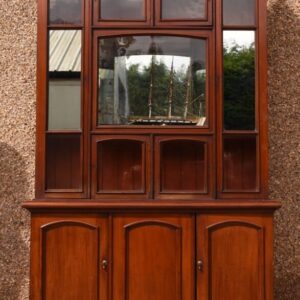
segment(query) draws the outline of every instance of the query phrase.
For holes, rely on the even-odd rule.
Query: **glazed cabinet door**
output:
[[[160,215],[156,214],[138,215],[119,215],[114,218],[113,227],[113,300],[151,300],[155,299],[174,300],[191,300],[195,298],[194,291],[194,217],[191,215]]]
[[[254,300],[273,299],[272,292],[272,218],[267,216],[239,215],[223,215],[203,215],[197,217],[197,300],[241,300]]]
[[[56,299],[71,300],[103,300],[108,299],[108,256],[108,231],[107,218],[95,215],[51,215],[33,215],[32,220],[32,237],[31,262],[32,266],[31,271],[31,300],[52,300]]]

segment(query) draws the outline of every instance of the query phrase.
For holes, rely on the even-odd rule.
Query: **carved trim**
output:
[[[48,230],[52,228],[53,227],[57,227],[61,225],[75,225],[80,226],[87,227],[91,229],[97,229],[98,227],[99,226],[94,226],[88,223],[74,220],[64,220],[60,221],[56,221],[45,224],[41,226],[41,231]]]
[[[130,223],[123,227],[126,230],[130,230],[132,229],[128,227],[133,227],[133,230],[136,227],[142,226],[153,225],[161,225],[165,227],[169,227],[174,229],[181,229],[181,227],[164,221],[158,220],[146,220],[144,221],[138,221]]]
[[[236,226],[240,225],[240,226],[256,228],[257,230],[261,230],[264,228],[261,226],[257,225],[257,224],[246,221],[240,220],[226,220],[228,221],[223,221],[216,223],[213,224],[206,227],[209,230],[207,231],[211,231],[222,227]]]

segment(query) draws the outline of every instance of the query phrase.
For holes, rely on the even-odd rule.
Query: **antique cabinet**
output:
[[[38,0],[37,135],[36,162],[36,196],[34,200],[25,202],[23,206],[31,211],[31,299],[99,299],[103,300],[192,299],[273,299],[272,273],[273,213],[280,206],[279,202],[268,200],[267,85],[266,40],[266,1],[249,0]]]

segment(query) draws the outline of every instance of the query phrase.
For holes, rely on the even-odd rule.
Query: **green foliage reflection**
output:
[[[161,60],[154,59],[153,64],[140,68],[140,64],[131,64],[127,71],[128,85],[128,90],[130,102],[130,116],[147,116],[149,112],[148,101],[150,89],[151,73],[153,78],[153,105],[152,110],[153,116],[167,116],[168,106],[168,97],[170,85],[170,68]],[[197,72],[201,70],[200,64],[194,63],[192,66],[192,85],[191,100],[188,109],[188,117],[199,117],[199,105],[200,101],[204,102],[205,96],[205,73]],[[184,113],[184,109],[187,90],[187,73],[186,68],[183,68],[174,72],[173,81],[173,92],[172,115],[182,117]]]
[[[229,48],[224,48],[224,125],[226,130],[251,130],[255,129],[255,54],[254,43],[249,47],[242,47],[235,45]]]

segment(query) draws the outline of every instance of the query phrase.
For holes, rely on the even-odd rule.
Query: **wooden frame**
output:
[[[214,191],[214,169],[210,167],[213,165],[212,145],[212,138],[208,137],[204,137],[185,135],[181,136],[177,135],[166,135],[162,136],[156,136],[154,141],[155,145],[154,152],[154,172],[155,176],[154,187],[154,199],[176,199],[185,200],[208,199],[212,199]],[[169,142],[189,142],[202,143],[203,145],[204,157],[203,190],[185,190],[187,189],[179,190],[163,190],[162,175],[162,145]],[[173,165],[177,163],[173,161]],[[176,173],[175,169],[172,173]]]
[[[205,15],[203,18],[195,19],[161,19],[161,0],[143,0],[145,4],[145,18],[140,20],[130,19],[116,20],[118,19],[101,19],[101,0],[94,1],[93,10],[93,25],[97,27],[108,28],[135,28],[152,27],[156,28],[185,27],[208,26],[212,26],[213,6],[212,0],[205,0]]]
[[[152,0],[142,0],[144,3],[144,10],[145,18],[143,19],[136,19],[138,20],[130,19],[125,19],[121,20],[113,19],[101,19],[101,0],[96,0],[98,1],[94,1],[93,10],[93,25],[105,28],[119,27],[121,28],[125,26],[126,27],[137,27],[135,28],[144,27],[151,27],[153,23],[153,9]]]
[[[56,244],[59,254],[67,259],[70,254],[68,254],[70,238],[76,240],[76,227],[82,227],[88,229],[85,231],[91,231],[95,237],[96,257],[90,257],[89,262],[93,259],[96,263],[86,266],[93,270],[97,276],[95,281],[98,285],[94,285],[95,292],[100,299],[108,299],[109,289],[109,273],[100,268],[100,262],[104,259],[110,259],[109,238],[109,224],[108,217],[103,214],[95,214],[83,215],[76,213],[71,215],[64,213],[56,213],[47,217],[42,214],[37,214],[32,218],[31,223],[32,232],[31,233],[32,238],[31,247],[31,274],[36,280],[31,280],[30,291],[30,299],[45,299],[45,293],[50,292],[45,289],[45,280],[49,281],[46,271],[46,261],[45,257],[47,253],[44,248],[47,248],[46,241],[47,240],[46,233],[48,229],[70,226],[73,230],[68,234],[68,238],[61,236],[63,235],[56,234],[57,237],[61,237],[61,244]],[[74,260],[73,263],[78,266],[74,269],[79,273],[81,268],[85,268],[80,260]],[[52,285],[52,292],[59,288]],[[55,280],[57,272],[55,272],[51,278]],[[63,283],[60,289],[67,287]],[[57,264],[57,259],[51,262]],[[77,247],[82,249],[82,244]],[[76,288],[82,289],[82,285]],[[92,289],[87,289],[91,293]],[[83,294],[82,297],[87,296]]]
[[[91,168],[95,163],[92,157],[91,145],[96,136],[100,139],[110,135],[137,136],[148,136],[150,140],[159,135],[175,135],[186,136],[201,135],[201,138],[210,140],[209,154],[212,159],[212,176],[209,181],[217,183],[212,185],[209,195],[198,198],[201,199],[266,199],[268,195],[268,158],[267,127],[267,75],[266,52],[266,3],[256,0],[256,26],[223,26],[222,17],[222,1],[208,1],[207,12],[207,22],[180,20],[165,20],[160,22],[158,16],[160,9],[155,9],[156,16],[153,16],[154,6],[160,5],[160,0],[153,1],[147,0],[147,17],[145,22],[100,21],[97,16],[99,3],[88,0],[83,1],[82,25],[60,24],[48,24],[48,6],[44,0],[38,0],[38,28],[37,109],[36,188],[36,199],[59,199],[64,200],[80,198],[85,199],[97,199],[95,191],[91,192],[95,185],[92,175]],[[152,35],[156,34],[202,38],[207,39],[207,58],[208,72],[206,84],[207,96],[207,116],[209,120],[208,126],[199,128],[194,126],[167,126],[163,128],[158,126],[113,126],[105,125],[97,126],[96,114],[97,84],[97,39],[103,37],[110,37],[122,35]],[[50,30],[82,30],[82,84],[81,131],[47,131],[47,100],[48,32]],[[256,129],[252,131],[228,130],[223,130],[223,91],[222,34],[223,30],[255,30],[256,42]],[[46,145],[46,136],[52,134],[66,134],[68,133],[81,134],[82,189],[72,190],[55,190],[45,191]],[[257,136],[257,169],[258,187],[257,191],[223,190],[223,136]],[[152,190],[148,194],[157,199],[162,198]]]
[[[207,69],[206,92],[206,112],[208,120],[208,126],[203,126],[199,127],[195,126],[167,126],[165,129],[160,126],[138,126],[116,125],[97,125],[97,118],[98,104],[96,100],[98,97],[98,72],[97,68],[93,68],[93,92],[92,96],[93,102],[93,118],[92,123],[93,133],[111,132],[113,129],[127,133],[137,132],[140,133],[153,133],[168,132],[174,129],[174,132],[178,132],[179,128],[185,132],[196,133],[212,133],[214,129],[214,79],[213,75],[214,67],[214,62],[213,55],[209,55],[214,53],[212,31],[204,30],[200,32],[193,30],[159,30],[149,29],[139,30],[133,29],[131,30],[110,30],[94,31],[93,44],[93,66],[98,65],[98,39],[105,37],[111,37],[131,35],[155,35],[172,36],[196,38],[207,40],[206,53]]]
[[[151,185],[150,181],[151,171],[150,142],[150,138],[146,136],[132,135],[115,135],[99,136],[97,135],[92,137],[92,162],[92,197],[96,199],[130,199],[148,199],[152,197],[150,197]],[[130,144],[131,143],[140,143],[141,159],[141,189],[131,190],[126,190],[122,189],[118,190],[100,190],[98,181],[99,181],[98,175],[101,167],[103,167],[99,165],[99,157],[98,147],[101,143],[106,142],[115,142],[120,141]],[[121,147],[120,152],[124,151]],[[109,180],[112,181],[112,178]]]
[[[266,43],[266,2],[255,0],[256,24],[248,26],[244,25],[240,26],[223,26],[222,9],[222,1],[216,1],[216,75],[219,79],[217,86],[217,93],[216,97],[217,101],[222,108],[224,104],[223,97],[223,30],[251,30],[255,31],[255,86],[256,90],[255,99],[255,130],[224,130],[224,125],[223,110],[217,110],[217,184],[217,198],[226,199],[247,199],[254,198],[261,199],[268,198],[268,137],[267,116],[268,112],[267,89],[267,66]],[[258,190],[251,192],[238,190],[232,191],[225,191],[223,185],[224,180],[223,177],[223,136],[243,136],[242,135],[257,136],[257,172],[256,176],[258,180]]]

